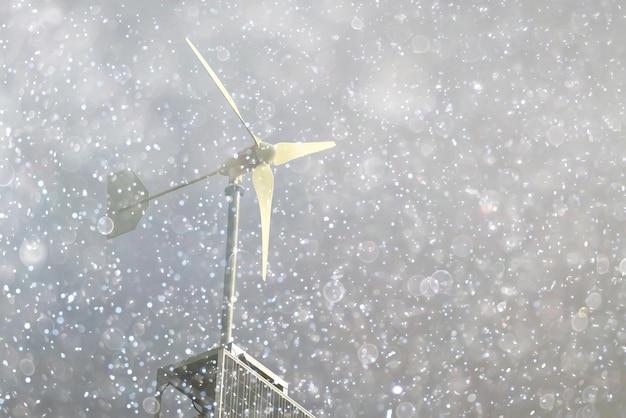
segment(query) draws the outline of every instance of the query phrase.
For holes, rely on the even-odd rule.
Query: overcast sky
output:
[[[625,12],[620,1],[375,1],[356,3],[323,0],[262,2],[10,0],[0,11],[0,403],[0,416],[93,417],[151,416],[157,369],[218,345],[224,268],[227,178],[219,175],[153,201],[135,230],[108,241],[99,228],[107,211],[107,176],[120,170],[134,170],[151,195],[213,170],[237,151],[252,145],[250,137],[184,40],[189,37],[224,82],[252,130],[265,142],[336,141],[335,148],[274,168],[275,186],[267,282],[261,281],[261,235],[257,201],[248,175],[243,179],[234,341],[287,380],[292,397],[320,418],[376,417],[623,416],[626,405],[626,259]],[[169,391],[162,417],[195,416],[190,403]]]

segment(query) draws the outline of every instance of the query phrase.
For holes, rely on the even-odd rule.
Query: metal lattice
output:
[[[160,403],[165,387],[171,386],[189,398],[204,417],[221,418],[316,418],[288,396],[287,383],[232,343],[226,347],[218,347],[207,352],[190,358],[182,362],[161,368],[158,373],[158,399]],[[160,409],[154,417],[162,417]]]

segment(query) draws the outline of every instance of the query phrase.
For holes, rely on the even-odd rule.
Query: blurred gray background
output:
[[[219,75],[254,131],[266,142],[335,140],[336,148],[277,167],[267,283],[260,279],[260,230],[258,208],[248,176],[242,198],[238,289],[234,341],[289,382],[291,396],[319,417],[626,417],[626,257],[625,14],[622,1],[374,1],[366,2],[318,1],[268,2],[8,0],[0,12],[0,364],[0,417],[94,417],[151,416],[157,368],[206,350],[218,343],[226,222],[225,177],[216,177],[153,201],[137,229],[108,242],[97,226],[106,212],[106,177],[117,170],[134,169],[152,194],[215,169],[234,152],[252,144],[248,135],[184,40],[188,35]],[[190,417],[196,414],[189,402],[169,392],[162,416]]]

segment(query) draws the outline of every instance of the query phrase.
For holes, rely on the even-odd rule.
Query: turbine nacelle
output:
[[[273,163],[276,155],[276,148],[274,145],[267,143],[261,143],[258,145],[254,145],[239,151],[234,155],[225,161],[220,168],[219,173],[231,178],[240,176],[251,171],[260,164],[269,164]]]

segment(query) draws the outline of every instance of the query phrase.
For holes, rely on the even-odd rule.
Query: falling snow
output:
[[[237,297],[233,336],[238,345],[289,381],[291,396],[320,418],[553,416],[586,418],[623,416],[626,405],[626,135],[626,12],[619,1],[485,1],[265,2],[150,1],[104,2],[57,0],[10,0],[0,11],[0,355],[0,417],[101,417],[148,416],[191,417],[198,414],[182,396],[160,406],[155,397],[157,368],[207,350],[218,343],[223,284],[226,217],[225,177],[214,177],[153,200],[135,230],[107,241],[114,220],[106,217],[108,175],[121,170],[134,170],[152,194],[216,169],[228,156],[252,144],[245,130],[184,41],[188,36],[213,66],[258,137],[267,142],[336,141],[337,147],[276,168],[267,283],[261,280],[261,231],[257,204],[249,176],[244,177],[239,240]]]

